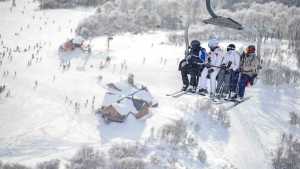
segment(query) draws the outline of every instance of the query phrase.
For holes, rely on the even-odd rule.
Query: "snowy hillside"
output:
[[[218,169],[233,166],[239,169],[272,169],[273,152],[277,148],[283,133],[293,133],[296,138],[300,138],[300,129],[289,124],[290,112],[300,112],[300,89],[289,86],[270,87],[265,85],[259,81],[256,85],[247,89],[247,94],[251,99],[230,110],[225,112],[229,125],[219,119],[218,112],[223,112],[231,104],[217,105],[212,105],[206,97],[188,95],[177,98],[167,97],[166,94],[177,90],[182,87],[178,63],[184,53],[184,46],[179,47],[169,44],[167,38],[168,32],[161,31],[135,35],[127,34],[114,36],[109,53],[107,53],[107,37],[100,37],[90,40],[93,54],[74,53],[63,58],[58,52],[59,46],[68,39],[75,36],[74,30],[80,21],[94,12],[93,8],[78,8],[70,10],[61,9],[57,10],[37,10],[38,3],[27,0],[19,0],[15,8],[10,9],[11,1],[0,2],[0,62],[0,85],[7,85],[5,91],[0,94],[0,160],[4,162],[15,162],[33,167],[40,162],[53,159],[59,159],[65,165],[82,146],[89,146],[111,155],[112,149],[122,145],[133,144],[141,147],[134,158],[147,161],[148,168],[180,168],[197,169],[201,168]],[[94,113],[95,109],[100,108],[107,89],[106,84],[118,82],[126,79],[129,73],[133,73],[137,82],[146,86],[159,103],[159,107],[151,110],[151,116],[144,119],[138,120],[130,116],[124,123],[114,123],[106,124],[100,116]],[[111,63],[103,68],[99,68],[108,54],[112,57]],[[173,129],[179,129],[171,141],[163,132],[172,133]],[[70,69],[62,69],[62,61],[70,60]],[[229,41],[224,40],[221,47],[225,48]],[[204,155],[199,157],[199,152],[205,152],[207,158],[203,159]],[[239,42],[240,47],[249,44],[246,42]],[[207,47],[207,43],[203,43],[203,47]]]

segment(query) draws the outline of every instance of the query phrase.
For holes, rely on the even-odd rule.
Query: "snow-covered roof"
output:
[[[117,87],[117,88],[121,90],[121,91],[109,88],[107,92],[104,97],[103,101],[102,106],[109,106],[111,105],[116,108],[119,113],[123,115],[125,115],[131,112],[135,114],[139,112],[138,111],[134,105],[132,99],[128,98],[127,99],[123,99],[120,103],[116,102],[121,98],[125,97],[139,90],[138,88],[132,86],[125,81],[124,81],[113,84]],[[150,102],[152,102],[153,98],[149,92],[150,91],[142,90],[134,94],[134,99],[144,100],[145,101],[149,103]]]
[[[132,102],[132,101],[129,100],[125,100],[119,103],[113,103],[112,106],[122,115],[126,115],[131,112],[135,114],[136,112],[137,114],[137,111],[134,106]]]

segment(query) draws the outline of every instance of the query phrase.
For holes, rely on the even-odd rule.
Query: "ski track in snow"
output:
[[[217,166],[225,161],[232,163],[240,169],[270,168],[270,153],[276,146],[282,132],[292,131],[299,135],[296,130],[289,127],[288,123],[290,110],[299,112],[299,89],[291,88],[273,88],[258,84],[254,87],[247,89],[247,95],[252,96],[250,100],[243,103],[228,112],[231,120],[231,127],[226,129],[216,122],[206,113],[195,110],[195,103],[206,98],[186,95],[176,99],[165,95],[181,87],[180,74],[177,70],[177,60],[183,56],[184,46],[178,47],[167,45],[166,32],[159,32],[142,35],[134,35],[128,34],[113,37],[111,52],[112,62],[110,66],[100,71],[98,67],[99,61],[103,59],[106,51],[106,37],[99,37],[92,41],[93,55],[79,57],[76,52],[70,57],[72,65],[69,71],[63,71],[59,68],[60,60],[57,52],[58,46],[68,38],[72,37],[77,24],[81,19],[93,13],[94,9],[56,10],[48,10],[42,11],[36,10],[37,4],[24,1],[17,1],[17,7],[9,11],[10,2],[0,2],[0,23],[1,21],[0,33],[7,46],[14,47],[18,44],[22,47],[30,43],[42,42],[44,46],[39,56],[43,56],[41,63],[34,63],[28,68],[26,64],[32,53],[15,54],[12,62],[5,60],[0,69],[1,73],[8,69],[11,74],[7,77],[1,77],[0,82],[8,85],[12,96],[7,98],[0,94],[0,160],[33,164],[37,161],[54,158],[68,159],[75,151],[83,145],[99,146],[117,139],[142,140],[148,136],[152,127],[158,128],[164,124],[180,119],[186,120],[189,124],[189,128],[197,137],[197,141],[208,154],[208,168]],[[129,72],[134,72],[136,81],[145,85],[159,102],[159,108],[154,109],[150,118],[138,121],[130,117],[123,124],[116,123],[104,124],[100,117],[91,112],[91,107],[82,107],[87,98],[90,104],[92,96],[96,96],[96,106],[100,106],[105,92],[104,83],[114,82],[125,79]],[[73,104],[65,103],[66,95],[71,101],[81,103],[81,110],[75,113]],[[120,67],[125,60],[128,67],[127,71],[121,71]],[[200,131],[192,131],[195,124],[200,125]],[[99,75],[103,76],[103,82],[96,81]],[[198,164],[186,164],[193,168],[198,168]],[[38,80],[38,87],[34,89],[34,81]],[[18,72],[16,78],[11,75],[14,71]],[[185,162],[190,160],[182,157]],[[167,60],[161,63],[162,58]],[[46,20],[48,25],[43,25]],[[55,81],[51,80],[55,75]],[[22,25],[23,31],[19,30]],[[13,35],[17,32],[18,36]],[[30,24],[29,28],[25,27]]]

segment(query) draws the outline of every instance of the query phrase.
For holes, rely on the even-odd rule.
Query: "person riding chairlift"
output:
[[[225,95],[222,94],[227,94],[229,98],[232,92],[233,93],[234,93],[238,82],[239,73],[240,59],[240,54],[235,50],[236,48],[237,47],[233,44],[229,44],[227,47],[227,52],[224,56],[221,67],[222,67],[218,75],[217,81],[218,80],[217,92],[219,92],[218,95],[219,93],[221,97]],[[222,91],[220,91],[221,89],[221,84],[224,83],[224,87]]]
[[[195,93],[198,85],[199,77],[199,76],[204,68],[204,63],[207,57],[206,49],[201,47],[201,43],[197,40],[193,40],[190,47],[189,52],[185,59],[182,60],[179,65],[179,71],[181,71],[182,79],[183,84],[182,91],[187,91],[190,84],[193,87],[189,90],[191,90],[191,92]],[[188,74],[190,74],[190,79],[189,81]]]
[[[244,98],[245,92],[245,88],[249,85],[253,85],[253,83],[255,79],[257,76],[257,71],[259,63],[259,61],[255,53],[256,51],[255,46],[253,45],[251,45],[246,48],[246,52],[245,52],[241,55],[240,68],[240,77],[238,85],[238,93],[232,98],[236,99],[241,100]]]
[[[207,92],[207,79],[210,79],[210,95],[213,97],[215,95],[217,82],[216,79],[217,76],[219,72],[221,63],[223,58],[223,52],[219,46],[219,39],[215,37],[213,37],[209,39],[208,44],[209,49],[210,47],[210,51],[208,54],[208,58],[206,62],[207,65],[205,70],[202,72],[199,87],[199,92]]]

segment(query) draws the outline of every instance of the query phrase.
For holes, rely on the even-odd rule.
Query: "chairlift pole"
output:
[[[216,15],[211,6],[211,0],[206,0],[206,6],[207,10],[212,17],[215,18],[219,16],[217,15]]]

